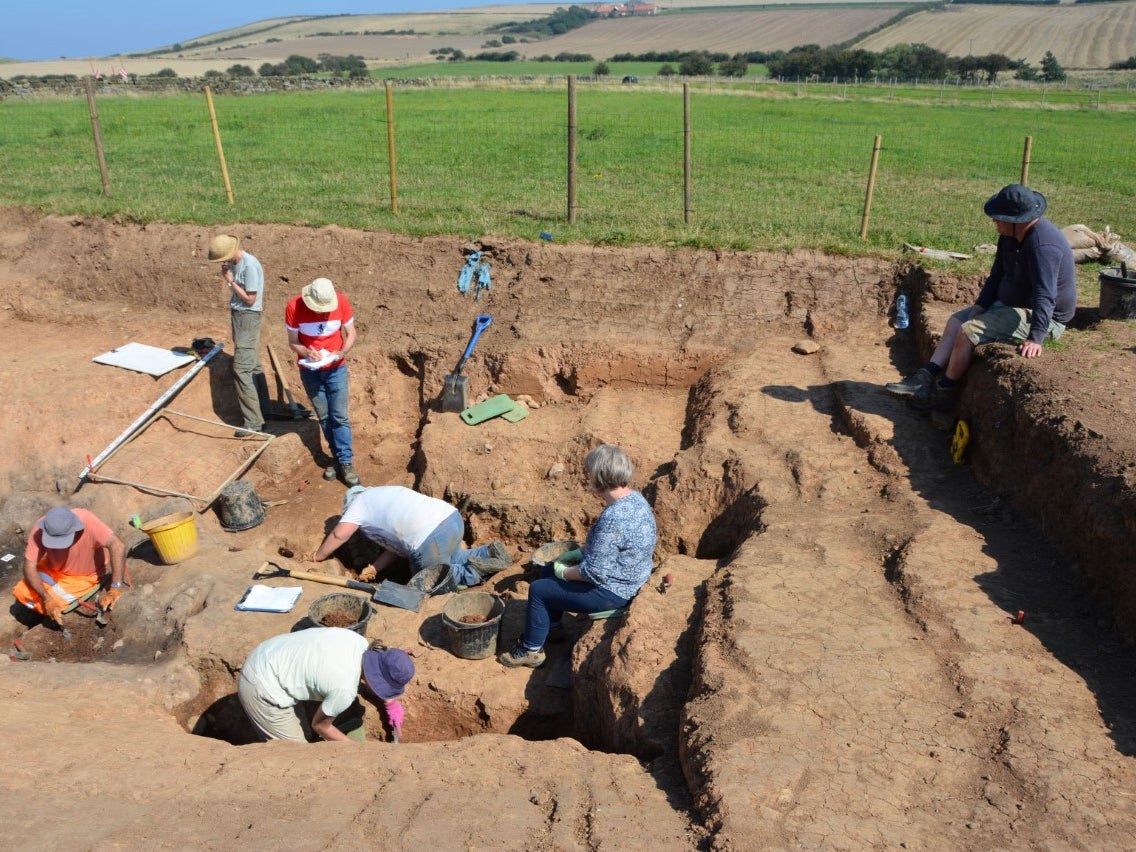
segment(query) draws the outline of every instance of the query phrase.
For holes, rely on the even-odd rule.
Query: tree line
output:
[[[729,54],[700,51],[656,51],[639,54],[624,53],[611,57],[609,62],[662,62],[659,75],[678,73],[684,76],[702,76],[745,77],[749,64],[765,64],[770,77],[785,79],[859,80],[876,78],[910,80],[939,80],[952,76],[971,81],[995,82],[1000,73],[1013,70],[1015,78],[1026,80],[1063,81],[1068,75],[1050,50],[1036,69],[1023,59],[1013,60],[1001,53],[978,56],[953,57],[924,44],[898,44],[879,52],[851,48],[827,47],[811,44],[792,48],[788,51],[757,51]]]

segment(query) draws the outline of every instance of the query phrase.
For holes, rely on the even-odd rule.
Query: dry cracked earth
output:
[[[91,360],[130,341],[166,348],[229,335],[226,297],[204,255],[210,232],[204,228],[39,216],[0,210],[0,309],[13,344],[0,370],[4,391],[0,500],[1,586],[15,585],[28,525],[57,502],[92,508],[128,542],[132,585],[106,628],[71,614],[72,640],[12,607],[0,613],[0,645],[20,639],[31,661],[2,661],[0,733],[8,755],[0,771],[0,818],[23,848],[173,848],[714,849],[1133,849],[1136,826],[1135,582],[1136,450],[1132,429],[1136,323],[1101,319],[1085,304],[1065,346],[1027,364],[1006,347],[987,347],[969,376],[959,406],[973,433],[965,465],[951,461],[949,422],[926,420],[881,391],[925,356],[947,313],[972,298],[980,282],[890,259],[551,245],[485,237],[480,242],[252,224],[233,227],[266,268],[265,369],[273,398],[307,400],[287,357],[278,383],[266,352],[286,353],[282,308],[304,283],[324,274],[352,298],[361,336],[349,362],[357,465],[366,484],[407,484],[460,506],[470,542],[504,541],[517,561],[486,585],[506,603],[500,640],[508,644],[521,629],[532,551],[546,540],[582,537],[602,507],[580,487],[582,455],[601,440],[626,448],[660,525],[656,572],[623,619],[571,621],[571,642],[549,647],[549,662],[533,672],[455,656],[440,614],[450,595],[428,598],[419,613],[377,604],[366,634],[415,653],[402,742],[388,743],[378,710],[364,699],[355,709],[366,743],[256,744],[234,698],[236,672],[259,640],[302,626],[309,605],[334,587],[284,578],[265,582],[304,588],[295,610],[278,615],[233,610],[266,560],[350,578],[367,553],[358,546],[317,567],[278,555],[312,551],[339,512],[344,486],[319,478],[324,455],[313,421],[271,421],[268,446],[157,420],[98,469],[109,478],[207,496],[262,448],[243,476],[270,507],[257,527],[228,533],[212,507],[130,485],[77,479],[86,461],[110,446],[186,372],[154,378]],[[494,316],[466,369],[476,399],[499,392],[532,401],[527,419],[467,425],[437,400],[480,312]],[[164,406],[182,417],[237,422],[225,349]],[[170,566],[128,521],[196,508],[197,554]],[[468,249],[479,248],[492,265],[493,287],[476,303],[454,285]],[[917,305],[911,331],[893,331],[887,309],[902,286]]]

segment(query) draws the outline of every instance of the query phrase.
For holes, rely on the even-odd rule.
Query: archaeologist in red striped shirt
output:
[[[24,578],[13,588],[13,594],[20,603],[52,619],[62,627],[63,614],[88,596],[106,580],[107,584],[100,600],[102,608],[108,610],[113,607],[123,592],[126,557],[125,545],[110,528],[90,511],[59,506],[50,510],[36,522],[25,549]]]

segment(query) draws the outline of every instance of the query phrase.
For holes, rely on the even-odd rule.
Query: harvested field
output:
[[[500,642],[509,645],[521,628],[533,550],[546,541],[582,538],[600,506],[579,487],[581,458],[599,440],[623,445],[659,521],[658,571],[621,620],[568,619],[569,636],[536,671],[454,657],[440,619],[447,594],[427,599],[420,613],[377,605],[366,635],[416,654],[402,743],[386,744],[380,712],[366,700],[351,710],[368,743],[256,745],[233,695],[239,665],[261,639],[304,626],[304,612],[328,587],[304,580],[265,580],[304,589],[290,614],[233,611],[263,561],[312,550],[340,510],[344,486],[319,478],[324,456],[312,421],[272,421],[273,441],[246,477],[272,506],[258,527],[225,533],[212,510],[197,515],[198,555],[166,566],[128,520],[173,512],[182,502],[103,482],[72,491],[79,470],[175,381],[91,363],[91,357],[130,340],[166,347],[229,334],[226,301],[203,254],[210,232],[200,227],[131,224],[0,210],[0,311],[13,338],[34,341],[35,357],[0,365],[8,415],[0,429],[0,551],[20,554],[27,528],[46,507],[65,500],[92,508],[128,542],[133,582],[106,628],[73,614],[71,641],[13,607],[0,617],[0,642],[20,638],[33,660],[2,662],[0,735],[13,751],[35,729],[51,734],[0,768],[0,817],[35,846],[393,848],[863,849],[1128,848],[1136,829],[1136,725],[1134,564],[1136,323],[1097,320],[1095,305],[1083,306],[1065,345],[1030,363],[990,346],[968,376],[960,408],[974,426],[968,465],[951,463],[948,435],[882,392],[881,385],[912,368],[949,310],[972,297],[978,283],[887,259],[558,245],[482,237],[495,285],[476,305],[453,286],[467,245],[461,240],[281,226],[235,226],[268,275],[264,343],[284,352],[284,301],[315,275],[328,275],[353,299],[361,332],[350,362],[356,462],[365,484],[404,483],[460,506],[471,543],[501,538],[517,560],[483,587],[505,600]],[[437,408],[442,381],[466,343],[474,314],[495,316],[466,369],[476,398],[501,391],[533,401],[526,420],[469,425]],[[235,422],[228,357],[219,356],[176,397],[179,411]],[[68,787],[68,820],[33,818],[27,778],[52,778]],[[900,286],[916,303],[911,332],[892,331],[886,312]],[[318,569],[351,578],[364,556],[352,551]],[[19,561],[0,563],[0,589],[15,584]],[[282,380],[302,400],[299,380],[286,369]],[[811,356],[792,351],[804,339],[820,345]]]
[[[617,54],[692,49],[731,53],[758,50],[768,51],[783,50],[809,43],[827,46],[846,41],[889,20],[897,11],[893,8],[860,8],[848,7],[835,11],[831,9],[772,9],[660,15],[656,17],[608,19],[593,22],[581,28],[540,43],[540,52],[555,55],[561,52],[578,53],[587,52],[599,59],[605,59]]]
[[[949,5],[944,8],[914,14],[894,25],[859,42],[856,47],[877,52],[895,44],[922,43],[952,56],[1002,54],[1012,59],[1024,59],[1036,66],[1048,51],[1052,51],[1061,65],[1068,69],[1101,68],[1126,60],[1136,52],[1136,2],[1128,2],[1050,6],[978,5]]]

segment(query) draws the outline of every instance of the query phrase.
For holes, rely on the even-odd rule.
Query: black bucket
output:
[[[373,612],[368,599],[348,593],[333,593],[321,597],[312,603],[309,609],[309,619],[318,627],[343,627],[364,636],[366,635],[366,626]],[[353,618],[355,623],[343,623]],[[331,622],[326,624],[325,619]]]
[[[220,524],[226,531],[243,531],[259,525],[265,518],[265,508],[256,493],[251,483],[246,480],[237,480],[225,486],[220,492],[219,503]]]
[[[479,591],[467,591],[456,594],[443,608],[442,617],[449,639],[452,652],[459,658],[475,660],[488,657],[495,652],[501,620],[505,607],[501,599],[488,593]]]
[[[407,585],[430,596],[432,596],[455,591],[456,587],[449,564],[441,563],[423,569],[412,576]]]
[[[1120,268],[1102,269],[1099,273],[1100,288],[1099,307],[1100,318],[1123,319],[1136,319],[1136,278],[1123,263]]]

